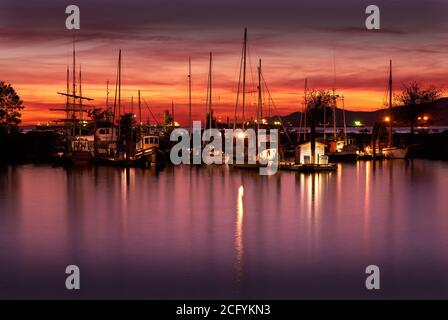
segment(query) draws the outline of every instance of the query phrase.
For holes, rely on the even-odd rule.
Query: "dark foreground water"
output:
[[[101,167],[71,168],[29,165],[2,167],[0,171],[0,298],[263,298],[448,298],[448,163],[417,160],[411,161],[393,160],[375,163],[367,162],[340,165],[337,173],[308,175],[284,172],[269,177],[225,167],[169,167],[156,174],[150,170]],[[81,290],[76,292],[65,290],[65,267],[71,264],[79,265],[81,272]],[[381,290],[372,292],[365,289],[365,267],[371,264],[379,265],[381,272]]]

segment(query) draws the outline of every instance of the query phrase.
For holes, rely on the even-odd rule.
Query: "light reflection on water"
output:
[[[168,167],[160,172],[135,168],[125,169],[107,167],[67,168],[29,165],[0,167],[0,297],[68,297],[207,298],[238,298],[419,297],[448,297],[447,277],[444,272],[448,266],[448,203],[446,199],[448,184],[448,164],[441,162],[417,160],[411,161],[394,160],[379,162],[358,162],[354,164],[339,164],[337,172],[320,174],[298,174],[285,171],[273,176],[259,176],[257,172],[234,170],[227,167]],[[83,290],[76,294],[64,291],[65,267],[69,264],[77,264],[81,269]],[[373,294],[364,289],[364,268],[371,263],[379,265],[382,272],[382,290]]]

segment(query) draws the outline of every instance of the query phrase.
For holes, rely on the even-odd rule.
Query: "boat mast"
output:
[[[258,74],[258,100],[257,119],[257,126],[259,127],[260,120],[261,120],[263,116],[262,113],[262,102],[263,104],[262,97],[262,93],[261,74],[262,70],[261,59],[259,59]]]
[[[212,126],[212,52],[210,52],[209,69],[209,127],[211,130]]]
[[[189,72],[188,76],[189,84],[189,124],[190,132],[192,132],[192,85],[191,66],[191,57],[189,57]]]
[[[347,130],[346,123],[345,106],[345,98],[343,94],[342,97],[342,101],[343,117],[344,133],[344,145],[347,145]]]
[[[69,97],[70,93],[69,84],[69,67],[67,64],[66,77],[66,120],[65,122],[66,136],[70,135],[69,134],[69,130],[70,108],[70,104]]]
[[[305,78],[304,89],[304,100],[303,117],[304,118],[303,125],[304,123],[303,141],[307,140],[306,139],[306,135],[307,119],[307,98],[308,82],[307,78]]]
[[[139,116],[139,124],[141,128],[142,125],[142,117],[141,102],[141,93],[139,89],[138,91],[138,100]]]
[[[392,108],[392,60],[390,60],[389,85],[389,129],[388,142],[388,146],[391,147],[393,143],[393,138],[392,133],[393,127]]]
[[[80,64],[79,71],[79,134],[81,137],[82,133],[82,122],[83,118],[82,113],[82,85],[81,70],[81,66]]]
[[[336,126],[336,109],[337,99],[335,94],[336,78],[336,68],[335,57],[333,53],[333,56],[334,78],[333,93],[333,133],[334,141],[338,140],[337,139]]]
[[[109,105],[109,81],[107,81],[106,84],[106,109],[108,109]]]
[[[245,103],[246,83],[246,72],[247,52],[247,29],[246,27],[244,33],[243,52],[243,75],[242,94],[242,127],[244,130],[245,122]]]
[[[172,113],[172,125],[174,129],[175,118],[174,117],[174,100],[172,100],[172,107],[171,105]]]
[[[75,50],[75,40],[73,40],[73,64],[72,77],[73,75],[72,84],[73,103],[72,108],[72,134],[75,135],[75,130],[76,106],[76,60],[75,55],[76,57]]]
[[[121,132],[121,123],[120,119],[121,111],[121,48],[119,51],[118,70],[118,125],[118,136],[120,136]]]

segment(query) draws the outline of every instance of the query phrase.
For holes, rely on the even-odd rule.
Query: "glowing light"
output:
[[[243,205],[244,187],[241,185],[238,190],[237,205],[237,215],[236,224],[235,243],[237,255],[236,258],[236,264],[238,283],[241,279],[243,271],[243,258],[244,250],[243,235],[244,209]]]
[[[244,139],[246,136],[245,132],[242,132],[240,131],[235,134],[236,138],[240,139]]]
[[[276,121],[275,120],[274,125],[279,126],[281,125],[281,122],[280,121]]]
[[[430,118],[428,116],[424,116],[423,119],[425,121],[426,121]]]
[[[388,116],[385,117],[385,122],[390,122],[390,117]]]
[[[358,127],[362,126],[363,125],[361,121],[357,120],[355,120],[354,123],[355,126]]]

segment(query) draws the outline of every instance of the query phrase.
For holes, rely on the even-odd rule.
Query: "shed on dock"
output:
[[[297,147],[296,151],[295,162],[299,164],[311,164],[311,142],[308,142],[301,144]],[[325,155],[325,144],[318,141],[316,141],[315,144],[315,153],[314,158],[316,163],[314,164],[324,164],[328,163],[328,159]],[[327,162],[325,163],[322,162]]]

